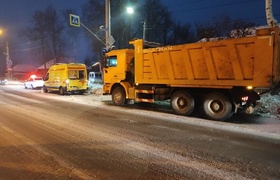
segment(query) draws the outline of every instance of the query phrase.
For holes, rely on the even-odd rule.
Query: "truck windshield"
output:
[[[83,70],[69,70],[68,72],[68,76],[70,80],[81,79],[85,78],[84,77],[85,71]]]
[[[112,57],[107,57],[106,60],[106,67],[116,67],[117,65],[117,56],[110,56]]]

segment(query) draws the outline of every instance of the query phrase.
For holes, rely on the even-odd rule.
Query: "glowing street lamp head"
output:
[[[127,11],[129,14],[133,14],[134,12],[133,8],[131,7],[127,7]]]

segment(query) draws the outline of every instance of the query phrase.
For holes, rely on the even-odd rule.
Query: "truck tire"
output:
[[[171,98],[170,104],[173,110],[176,114],[183,115],[190,115],[193,111],[195,106],[195,102],[193,96],[187,92],[185,91],[178,91],[174,93]]]
[[[203,103],[203,109],[206,116],[206,117],[210,119],[222,121],[228,119],[233,114],[232,109],[233,108],[232,105],[231,101],[223,94],[221,93],[216,92],[208,94]]]
[[[114,88],[112,92],[112,100],[114,105],[119,106],[123,106],[125,103],[126,99],[125,92],[123,88],[119,86],[119,87]]]

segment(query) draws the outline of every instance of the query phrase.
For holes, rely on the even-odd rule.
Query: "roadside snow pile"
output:
[[[257,113],[262,116],[265,117],[269,117],[273,118],[277,119],[276,118],[280,120],[280,95],[278,94],[273,96],[268,93],[261,95],[260,105],[256,112]]]
[[[91,84],[91,86],[89,86],[88,92],[91,94],[102,94],[102,84],[98,83],[93,83],[95,84]]]

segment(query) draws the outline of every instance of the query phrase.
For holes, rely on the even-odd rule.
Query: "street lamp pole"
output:
[[[147,21],[143,20],[143,41],[145,41],[146,35],[146,22]]]
[[[12,68],[11,69],[12,66],[10,58],[9,47],[9,43],[10,42],[6,41],[6,58],[7,72],[7,78],[10,79],[11,79],[11,78],[12,72],[11,74]]]
[[[106,0],[105,3],[105,17],[106,15],[105,20],[106,36],[106,48],[110,47],[109,46],[109,38],[111,35],[111,25],[110,18],[111,20],[110,13],[110,0]]]

